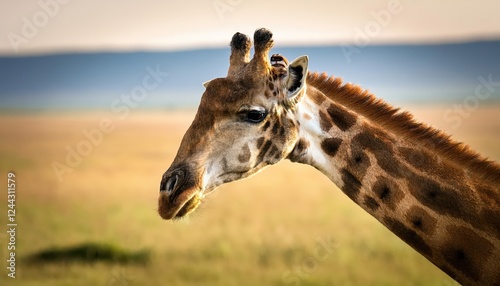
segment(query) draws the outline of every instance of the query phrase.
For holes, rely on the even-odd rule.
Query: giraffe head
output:
[[[254,57],[250,60],[251,40],[245,35],[236,32],[230,43],[231,49],[230,62],[227,77],[214,79],[204,84],[206,89],[203,95],[195,118],[183,138],[177,154],[171,166],[163,175],[160,186],[159,213],[163,219],[181,218],[197,208],[204,196],[221,184],[248,177],[270,164],[274,164],[287,157],[294,148],[298,135],[297,123],[291,114],[295,105],[304,93],[308,66],[308,56],[300,57],[290,63],[280,55],[272,55],[269,61],[269,52],[273,44],[272,33],[265,29],[258,29],[254,35]]]

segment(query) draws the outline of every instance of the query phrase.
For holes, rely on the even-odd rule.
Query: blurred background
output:
[[[305,54],[310,56],[310,71],[326,72],[361,86],[394,105],[411,111],[417,118],[447,132],[495,161],[500,161],[500,26],[497,15],[500,5],[499,1],[418,1],[396,0],[357,1],[256,1],[242,0],[160,1],[32,0],[20,2],[0,0],[0,179],[1,185],[0,284],[7,285],[317,285],[456,285],[451,279],[414,251],[348,199],[327,179],[312,168],[282,162],[249,179],[221,186],[192,217],[176,222],[162,221],[156,212],[158,189],[161,176],[171,163],[183,134],[190,124],[203,91],[202,82],[226,75],[229,59],[229,42],[235,31],[251,35],[257,28],[265,27],[273,31],[275,43],[272,53],[281,53],[290,60]],[[16,181],[15,250],[9,249],[7,183],[8,172],[14,172]],[[11,262],[7,261],[14,250],[15,256],[15,278],[9,277]]]

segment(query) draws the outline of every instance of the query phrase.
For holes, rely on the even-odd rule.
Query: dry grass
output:
[[[423,258],[348,199],[324,176],[311,167],[283,162],[249,179],[225,185],[216,192],[189,218],[175,223],[162,221],[156,213],[159,180],[174,156],[182,136],[193,116],[193,112],[135,113],[122,121],[113,114],[97,113],[14,115],[0,115],[0,163],[1,185],[6,186],[6,171],[15,171],[17,175],[17,239],[18,271],[16,280],[8,278],[4,266],[1,273],[0,284],[18,285],[334,285],[453,285],[452,280]],[[476,149],[495,160],[500,161],[500,124],[498,107],[485,107],[473,113],[459,129],[453,130],[442,118],[443,108],[412,108],[418,118],[455,134],[455,138],[468,142]],[[50,263],[32,266],[23,259],[46,249],[70,247],[88,242],[110,244],[132,252],[143,250],[151,252],[151,261],[147,266],[100,263]],[[116,126],[113,132],[105,135],[101,143],[76,167],[59,181],[51,166],[53,161],[64,162],[68,146],[75,147],[83,139],[82,130],[98,128],[100,119],[109,116]],[[3,267],[8,253],[3,243],[0,251]],[[4,211],[0,220],[4,228],[6,217]],[[6,232],[2,231],[0,239],[5,242]],[[331,251],[324,250],[324,244],[331,245]]]

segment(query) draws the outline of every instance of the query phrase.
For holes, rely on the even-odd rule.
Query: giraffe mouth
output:
[[[165,193],[161,193],[159,198],[158,207],[158,212],[161,217],[166,220],[174,219],[178,219],[184,217],[195,210],[201,203],[204,196],[202,191],[195,189],[190,190],[186,190],[172,199],[172,197]]]

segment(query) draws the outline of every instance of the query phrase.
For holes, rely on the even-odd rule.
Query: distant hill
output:
[[[221,49],[199,50],[172,52],[147,52],[76,54],[64,54],[22,57],[0,57],[0,96],[2,109],[39,109],[112,108],[116,100],[123,102],[123,97],[135,92],[138,99],[133,102],[137,108],[189,108],[197,106],[203,90],[202,83],[207,80],[226,75],[228,65],[229,47]],[[392,103],[427,102],[463,102],[466,97],[474,94],[482,81],[500,82],[500,41],[437,45],[398,45],[357,47],[353,46],[303,47],[276,47],[271,52],[284,54],[290,60],[306,53],[310,58],[310,70],[324,72],[341,77],[346,81],[358,84]],[[500,83],[490,89],[492,95],[485,100],[500,100]],[[158,70],[161,82],[157,82],[153,75],[146,79],[147,89],[142,81],[151,73],[148,69]]]

